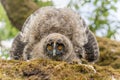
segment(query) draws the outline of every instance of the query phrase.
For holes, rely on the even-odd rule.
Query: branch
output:
[[[21,61],[6,61],[0,60],[0,79],[3,80],[91,80],[95,79],[96,80],[112,80],[113,76],[116,80],[118,79],[119,80],[120,78],[120,74],[119,74],[120,72],[110,67],[102,67],[95,65],[94,64],[94,68],[95,68],[97,72],[95,72],[93,68],[90,66],[83,64],[70,64],[63,62],[59,62],[47,60],[36,60],[27,62]]]
[[[32,0],[14,0],[16,1],[10,0],[0,0],[3,6],[4,6],[4,10],[5,9],[8,16],[8,17],[13,25],[14,26],[18,29],[21,30],[23,24],[28,16],[33,12],[39,8]]]
[[[100,52],[100,58],[97,64],[103,66],[109,66],[107,65],[114,67],[112,68],[116,68],[120,69],[120,66],[117,65],[120,65],[119,60],[120,62],[120,42],[114,41],[107,38],[98,38],[97,36],[98,44],[99,42]]]

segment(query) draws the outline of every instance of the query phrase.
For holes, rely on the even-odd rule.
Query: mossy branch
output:
[[[114,79],[119,80],[120,78],[120,71],[114,70],[113,68],[109,67],[110,68],[106,67],[102,67],[94,65],[93,65],[96,70],[96,74],[93,69],[89,66],[81,64],[80,65],[76,64],[70,64],[63,62],[59,62],[47,60],[36,60],[27,62],[23,61],[8,61],[0,60],[0,79],[3,80],[14,80],[12,79],[17,80],[94,80],[92,79],[97,80],[112,80],[112,78],[116,78]]]
[[[97,36],[98,44],[99,42],[100,52],[100,58],[97,64],[103,66],[108,66],[109,65],[113,67],[114,68],[118,69],[119,68],[120,70],[120,61],[119,63],[120,59],[120,42],[114,41],[107,38],[98,38]]]

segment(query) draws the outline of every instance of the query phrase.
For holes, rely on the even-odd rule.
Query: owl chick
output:
[[[39,43],[35,45],[30,55],[28,56],[29,55],[24,55],[25,58],[29,57],[31,59],[38,59],[36,58],[40,59],[38,58],[45,59],[50,59],[58,61],[65,61],[71,63],[75,61],[76,62],[81,63],[80,60],[74,52],[73,46],[70,40],[65,36],[61,34],[57,33],[52,33],[47,36],[43,38],[42,39]]]
[[[63,39],[69,41],[68,43],[73,45],[70,46],[73,46],[73,53],[76,53],[74,54],[81,57],[79,58],[83,57],[88,60],[88,61],[93,62],[98,59],[99,54],[99,50],[96,39],[95,38],[91,31],[89,30],[84,21],[80,16],[80,15],[76,13],[70,9],[66,8],[61,9],[57,9],[53,7],[44,7],[39,9],[35,12],[29,17],[28,18],[24,24],[22,30],[19,35],[18,35],[15,40],[17,40],[18,40],[17,38],[20,38],[19,41],[16,42],[16,41],[13,42],[13,45],[17,45],[15,46],[13,46],[11,50],[11,56],[14,60],[17,54],[23,55],[24,60],[27,60],[32,58],[32,56],[36,56],[34,58],[38,56],[35,54],[38,54],[36,46],[39,46],[38,48],[40,49],[40,45],[44,43],[45,44],[44,39],[47,40],[46,37],[50,36],[50,34],[54,33],[58,33],[66,37],[66,39]],[[21,50],[22,50],[20,54],[18,51],[20,50],[20,45],[23,46]],[[55,45],[51,44],[53,45],[51,48],[55,47]],[[52,59],[56,57],[51,57]],[[69,47],[68,50],[71,50]],[[45,50],[46,49],[41,49],[43,50]],[[54,42],[55,44],[57,43],[55,42]],[[41,56],[43,54],[42,52]],[[64,46],[66,49],[65,45]],[[18,59],[20,58],[19,56]],[[43,43],[41,43],[42,41]],[[18,44],[19,46],[17,46]],[[69,43],[70,42],[72,43]],[[34,51],[35,50],[37,51]]]

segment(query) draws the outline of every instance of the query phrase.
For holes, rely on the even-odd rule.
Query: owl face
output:
[[[63,36],[59,34],[55,33],[57,34],[54,33],[54,34],[49,35],[46,39],[44,47],[44,50],[45,54],[51,58],[57,60],[55,59],[60,59],[60,57],[61,57],[67,53],[68,51],[67,43]]]
[[[36,44],[31,53],[32,56],[31,59],[35,59],[39,58],[44,59],[50,59],[58,61],[66,61],[69,57],[70,59],[70,56],[74,53],[73,46],[70,40],[68,39],[70,38],[68,38],[64,35],[57,33],[52,33],[48,35],[43,37],[41,41],[40,42]]]
[[[66,49],[65,44],[61,39],[49,39],[45,47],[45,50],[47,54],[48,55],[52,57],[61,56],[65,54],[65,47]]]

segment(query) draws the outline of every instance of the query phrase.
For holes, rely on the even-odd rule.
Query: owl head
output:
[[[63,35],[58,33],[51,33],[53,34],[49,34],[45,39],[43,47],[44,49],[44,54],[50,58],[57,60],[60,60],[68,57],[68,55],[70,55],[72,53],[73,47],[69,39]]]
[[[33,51],[33,58],[44,58],[45,59],[46,58],[59,61],[59,60],[62,61],[67,59],[71,54],[72,52],[73,54],[74,49],[73,51],[73,46],[70,40],[65,36],[61,34],[57,33],[52,33],[42,39],[37,45]]]
[[[66,49],[66,45],[65,47],[66,44],[63,40],[62,38],[55,38],[58,36],[54,36],[56,37],[53,37],[49,39],[46,41],[46,45],[44,47],[45,53],[46,53],[51,56],[55,56],[60,55],[66,54],[64,53],[69,50]]]

